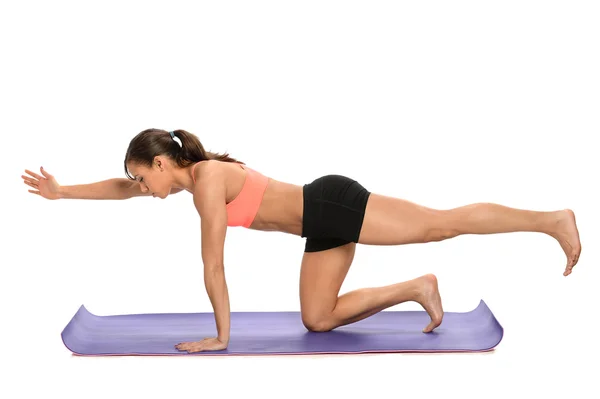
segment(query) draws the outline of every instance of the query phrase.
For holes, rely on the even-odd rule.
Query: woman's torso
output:
[[[279,231],[297,235],[301,235],[302,229],[303,199],[303,190],[302,186],[292,184],[280,181],[267,177],[267,183],[257,212],[249,228],[254,230],[269,231]],[[226,188],[226,203],[231,204],[240,194],[246,181],[248,171],[242,168],[238,163],[218,161],[204,161],[207,162],[216,162],[224,173]],[[200,162],[195,169],[196,176],[202,173],[202,167],[205,162]]]

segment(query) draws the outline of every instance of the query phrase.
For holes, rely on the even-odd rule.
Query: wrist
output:
[[[224,344],[228,344],[229,342],[229,337],[224,337],[218,336],[217,338],[219,341],[220,342]]]
[[[57,191],[57,195],[59,199],[63,199],[66,198],[67,192],[66,187],[60,186],[59,186]]]

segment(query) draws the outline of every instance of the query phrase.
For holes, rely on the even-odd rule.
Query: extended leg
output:
[[[580,257],[581,246],[574,213],[569,209],[547,212],[518,209],[491,203],[476,203],[448,210],[431,209],[402,199],[380,195],[372,193],[368,201],[359,243],[374,245],[393,245],[439,241],[465,234],[490,234],[514,232],[536,232],[548,234],[558,241],[567,257],[567,263],[564,275],[569,275]]]

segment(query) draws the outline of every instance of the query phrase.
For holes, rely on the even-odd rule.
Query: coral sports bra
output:
[[[242,164],[237,164],[246,171],[246,178],[241,191],[233,200],[226,205],[228,216],[227,226],[242,226],[247,228],[251,225],[257,214],[265,191],[268,183],[269,178],[262,174]],[[192,177],[195,184],[195,176],[194,171],[199,162],[192,167]]]

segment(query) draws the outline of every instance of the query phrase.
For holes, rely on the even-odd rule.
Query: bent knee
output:
[[[311,332],[325,332],[329,331],[333,329],[333,325],[331,321],[331,318],[322,316],[303,315],[302,318],[303,325]]]

